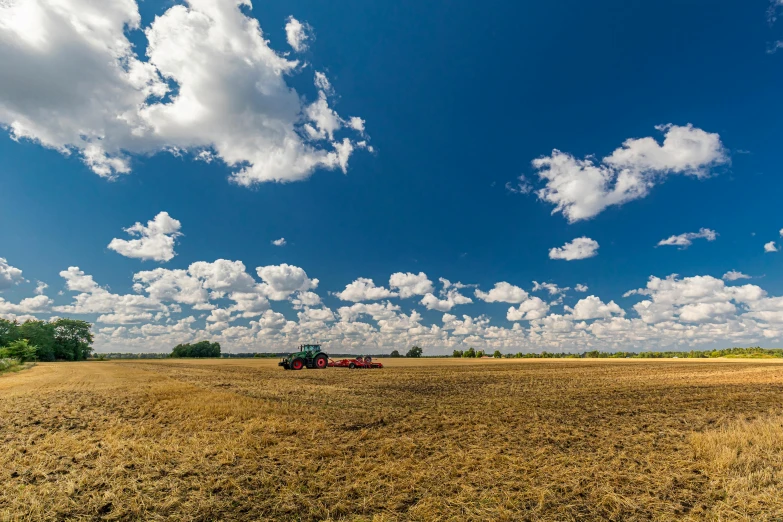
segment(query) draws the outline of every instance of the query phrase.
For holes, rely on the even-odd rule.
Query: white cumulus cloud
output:
[[[287,243],[285,239],[286,238],[280,238],[276,240],[271,241],[274,246],[285,246]]]
[[[182,235],[180,231],[182,225],[178,220],[171,218],[167,212],[161,212],[145,226],[138,222],[123,230],[132,236],[138,236],[138,239],[125,240],[116,238],[111,241],[108,248],[126,257],[163,262],[169,261],[175,257],[174,247],[176,238]]]
[[[725,273],[721,278],[728,281],[734,281],[742,279],[751,279],[751,276],[745,274],[741,272],[734,270]]]
[[[770,253],[777,252],[778,248],[775,242],[774,241],[770,241],[764,245],[764,250],[766,253]]]
[[[500,282],[495,284],[494,288],[488,292],[484,292],[478,289],[475,290],[475,296],[483,301],[491,303],[494,302],[513,303],[514,304],[521,303],[527,299],[529,295],[526,291],[519,287],[512,285],[507,282]]]
[[[15,267],[11,266],[5,258],[0,258],[0,291],[6,290],[13,285],[24,281],[21,270]]]
[[[345,169],[356,144],[349,138],[330,135],[328,140],[313,140],[304,128],[312,105],[286,82],[289,76],[303,69],[297,61],[290,60],[270,48],[258,21],[241,11],[252,6],[248,0],[192,0],[171,6],[143,28],[136,0],[25,0],[0,2],[0,94],[0,125],[8,128],[14,140],[30,140],[65,154],[76,154],[97,174],[108,179],[131,172],[133,155],[170,151],[205,160],[220,160],[234,170],[230,179],[244,187],[268,181],[287,182],[305,179],[317,169]],[[289,18],[286,34],[300,50],[308,39],[305,26]],[[144,28],[147,55],[141,60],[125,32]]]
[[[301,52],[307,49],[307,45],[306,43],[310,38],[311,29],[308,24],[303,24],[292,16],[290,16],[285,27],[286,36],[288,44],[297,52]]]
[[[425,295],[434,292],[434,287],[432,283],[425,273],[421,272],[418,274],[397,272],[391,275],[389,283],[390,287],[399,291],[399,297],[404,299],[419,295]]]
[[[713,230],[706,228],[702,228],[697,232],[685,233],[678,235],[674,235],[666,239],[659,241],[658,246],[677,246],[684,249],[692,245],[693,239],[705,239],[708,241],[715,241],[718,234]]]
[[[663,181],[668,174],[683,174],[700,178],[706,177],[712,167],[729,162],[728,154],[717,134],[709,133],[689,125],[685,126],[667,125],[656,127],[665,134],[662,145],[652,137],[626,140],[621,148],[599,161],[592,157],[581,159],[555,149],[551,155],[534,160],[533,165],[539,178],[546,183],[545,187],[537,191],[539,198],[556,206],[552,213],[561,212],[570,223],[592,218],[610,206],[623,204],[629,201],[645,197],[653,186]]]
[[[373,280],[368,278],[360,278],[347,285],[345,289],[341,292],[333,294],[341,300],[355,302],[379,300],[397,296],[397,294],[383,287],[376,286]]]
[[[570,261],[573,260],[579,260],[589,258],[596,256],[599,245],[597,241],[586,237],[580,237],[564,245],[563,247],[550,249],[549,254],[550,259],[558,259]]]

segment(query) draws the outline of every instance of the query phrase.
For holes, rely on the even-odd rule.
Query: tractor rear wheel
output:
[[[314,367],[317,369],[323,369],[327,368],[328,364],[328,357],[324,354],[320,354],[315,358],[314,363]]]
[[[296,370],[301,370],[304,366],[304,360],[300,358],[297,358],[292,361],[291,365],[291,369]]]

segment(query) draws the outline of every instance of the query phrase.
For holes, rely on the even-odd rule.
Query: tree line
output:
[[[69,319],[61,319],[51,322],[36,320],[32,320],[21,323],[0,318],[0,358],[6,358],[17,359],[21,362],[34,361],[79,361],[86,360],[92,353],[93,336],[91,331],[92,325],[84,321]]]
[[[173,350],[170,357],[177,358],[206,358],[221,357],[221,349],[220,344],[216,342],[212,343],[206,340],[191,344],[186,343],[177,345]]]
[[[725,349],[680,351],[656,351],[634,352],[625,351],[611,352],[605,352],[594,350],[581,353],[552,353],[544,351],[539,353],[530,353],[502,354],[497,349],[492,356],[496,358],[554,358],[558,359],[563,358],[718,358],[722,357],[737,358],[783,358],[783,349],[767,349],[759,347],[734,347]],[[453,357],[484,357],[484,352],[470,348],[464,351],[454,350]]]

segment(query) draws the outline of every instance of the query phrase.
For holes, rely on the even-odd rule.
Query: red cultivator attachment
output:
[[[353,369],[362,368],[372,369],[375,368],[383,368],[383,364],[372,362],[372,358],[369,356],[363,357],[359,356],[353,359],[344,359],[337,361],[330,360],[328,365],[331,367],[341,367]]]

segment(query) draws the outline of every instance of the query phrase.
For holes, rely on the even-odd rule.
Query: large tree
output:
[[[19,338],[19,334],[18,330],[19,326],[16,321],[11,321],[0,318],[0,347],[6,346]]]
[[[60,319],[53,323],[55,336],[55,358],[73,361],[85,360],[90,356],[92,349],[93,336],[91,332],[91,324],[87,322],[83,321],[68,319]]]
[[[18,332],[20,337],[29,341],[30,345],[35,347],[38,361],[55,361],[55,348],[56,344],[55,337],[55,324],[50,322],[34,320],[36,321],[27,321],[18,327]]]

